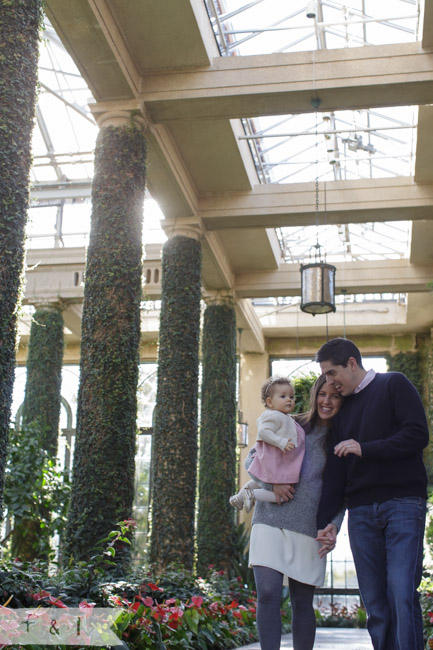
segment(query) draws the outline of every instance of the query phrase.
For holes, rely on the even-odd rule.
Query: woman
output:
[[[313,650],[316,627],[313,600],[315,587],[323,585],[326,566],[326,555],[335,545],[325,540],[317,541],[316,515],[322,487],[322,475],[326,459],[326,446],[330,423],[341,406],[342,398],[322,375],[316,381],[311,391],[309,412],[298,418],[306,433],[306,449],[299,482],[292,497],[289,486],[274,486],[274,492],[286,501],[278,505],[257,501],[252,522],[249,563],[253,566],[258,598],[257,621],[261,650],[279,650],[282,630],[280,607],[283,578],[288,577],[292,614],[292,630],[294,650]],[[345,512],[340,512],[333,522],[339,528]],[[249,454],[246,465],[252,462]]]

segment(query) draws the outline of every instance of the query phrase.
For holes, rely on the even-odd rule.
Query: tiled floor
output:
[[[316,635],[316,639],[314,649],[332,650],[336,649],[347,650],[372,650],[372,646],[370,640],[367,630],[347,628],[318,628]],[[281,650],[293,650],[292,639],[291,633],[282,637]],[[240,649],[241,650],[260,650],[260,644],[257,642]]]

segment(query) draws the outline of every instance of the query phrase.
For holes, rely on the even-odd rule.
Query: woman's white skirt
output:
[[[250,540],[249,559],[249,566],[259,565],[274,569],[285,575],[284,584],[287,584],[287,578],[292,578],[303,583],[321,587],[324,583],[326,567],[326,557],[320,558],[318,554],[320,543],[313,538],[303,534],[262,524],[253,524]]]

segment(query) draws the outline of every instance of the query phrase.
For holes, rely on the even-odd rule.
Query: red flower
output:
[[[156,584],[149,582],[148,585],[152,591],[162,591],[164,590],[156,585]]]
[[[51,596],[52,595],[48,592],[44,590],[40,590],[40,591],[32,595],[33,599],[37,601],[44,600],[42,599],[47,598]]]
[[[52,596],[50,596],[49,599],[48,599],[51,604],[54,605],[59,608],[69,608],[58,598],[56,598]]]
[[[192,596],[191,600],[194,605],[195,606],[200,608],[203,603],[203,598],[200,596]]]

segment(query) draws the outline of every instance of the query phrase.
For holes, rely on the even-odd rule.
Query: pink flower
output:
[[[203,598],[200,596],[192,596],[191,600],[194,605],[195,606],[200,608],[203,603]]]
[[[150,597],[146,597],[141,599],[142,601],[146,607],[151,607],[153,604],[153,599]]]

